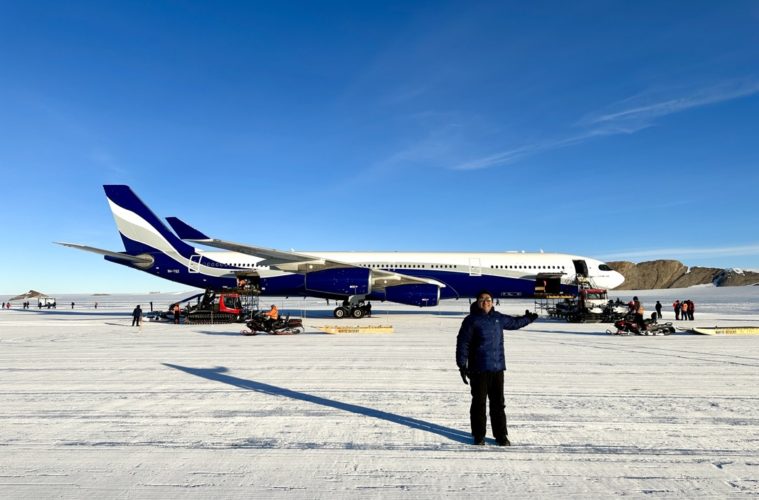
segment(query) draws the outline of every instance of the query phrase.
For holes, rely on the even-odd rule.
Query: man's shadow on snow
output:
[[[224,367],[219,367],[208,369],[186,367],[167,363],[162,364],[166,366],[200,377],[228,384],[237,387],[269,395],[286,397],[344,411],[388,421],[415,429],[433,433],[460,443],[468,443],[472,440],[470,434],[454,429],[421,420],[357,405],[337,401],[259,382],[244,379],[224,374],[228,370]]]

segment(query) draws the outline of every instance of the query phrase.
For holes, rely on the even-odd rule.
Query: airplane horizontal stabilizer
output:
[[[176,217],[167,217],[166,219],[169,224],[176,233],[180,239],[198,241],[211,239],[210,238],[198,230]]]
[[[137,264],[149,264],[153,262],[153,259],[149,257],[135,256],[119,252],[111,251],[89,246],[79,244],[62,242],[53,242],[60,245],[94,253],[110,257],[114,259],[121,260]]]

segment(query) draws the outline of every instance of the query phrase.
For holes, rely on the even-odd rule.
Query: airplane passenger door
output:
[[[188,265],[188,273],[200,273],[200,263],[202,256],[198,254],[193,254],[190,258]]]
[[[481,276],[481,263],[479,258],[473,257],[469,259],[469,276]]]
[[[585,260],[573,260],[573,262],[576,274],[582,276],[587,277],[589,276],[587,264]]]

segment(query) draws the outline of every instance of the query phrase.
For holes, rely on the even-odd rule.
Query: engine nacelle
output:
[[[440,289],[437,285],[429,284],[410,284],[406,285],[393,286],[386,288],[385,293],[386,300],[409,305],[414,305],[422,307],[435,306],[439,303],[440,295]]]
[[[305,275],[305,286],[306,290],[341,295],[367,295],[371,292],[370,287],[370,276],[371,270],[367,268],[335,268],[325,270],[312,272]]]

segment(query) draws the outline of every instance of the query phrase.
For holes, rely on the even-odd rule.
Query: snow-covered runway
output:
[[[603,333],[610,325],[539,321],[520,331],[507,332],[506,400],[512,448],[470,446],[468,411],[470,396],[454,365],[455,338],[467,305],[465,301],[447,303],[431,311],[376,304],[377,316],[364,322],[393,323],[395,334],[329,335],[317,332],[316,325],[334,324],[324,303],[309,303],[304,335],[241,337],[239,325],[180,326],[145,322],[141,330],[129,326],[128,306],[109,308],[104,298],[99,309],[0,312],[0,495],[4,498],[231,498],[480,497],[486,494],[587,498],[617,495],[676,497],[754,497],[759,490],[759,336],[715,337],[680,334],[664,337],[614,337]],[[737,306],[711,309],[706,298],[699,298],[696,324],[759,324],[759,315]],[[497,309],[519,315],[532,301],[509,301]],[[756,300],[756,291],[747,286],[735,304]],[[279,303],[297,313],[306,301],[293,299]],[[661,298],[650,291],[643,301]]]

